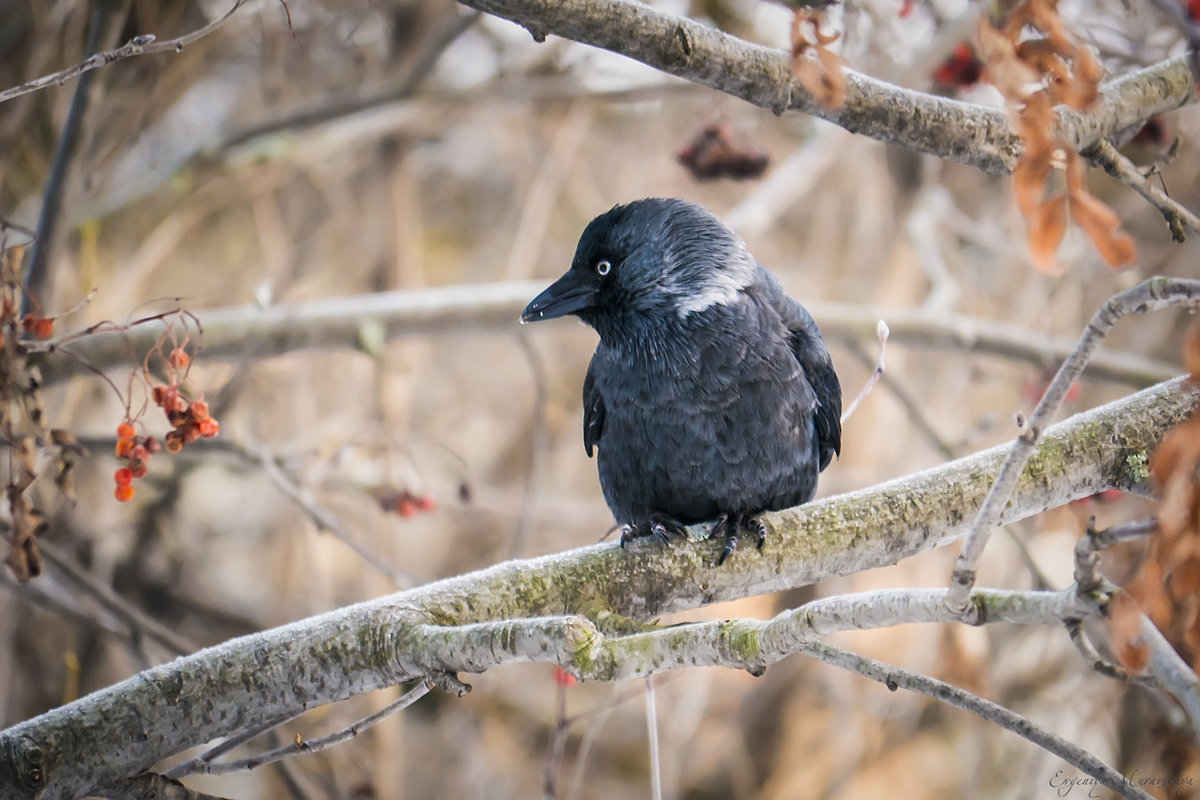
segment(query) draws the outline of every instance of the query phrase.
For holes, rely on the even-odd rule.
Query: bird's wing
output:
[[[817,406],[814,412],[814,423],[818,441],[819,465],[821,470],[826,468],[835,454],[840,454],[842,398],[840,384],[824,341],[814,320],[807,310],[795,300],[787,296],[773,275],[762,268],[763,280],[767,287],[767,296],[789,331],[792,350],[815,393]]]
[[[583,387],[583,434],[585,450],[590,458],[593,454],[593,447],[598,444],[602,433],[606,410],[604,400],[596,384],[594,376],[595,359],[593,357],[586,374]]]

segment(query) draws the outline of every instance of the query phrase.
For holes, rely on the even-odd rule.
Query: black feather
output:
[[[523,321],[574,314],[597,330],[600,340],[583,383],[584,445],[589,456],[598,449],[598,470],[605,499],[624,532],[622,542],[635,535],[664,536],[684,525],[720,518],[729,538],[722,559],[734,550],[738,530],[747,524],[762,544],[763,528],[752,515],[809,501],[816,492],[817,475],[841,449],[841,389],[825,345],[813,319],[801,305],[785,295],[777,280],[751,257],[738,237],[704,209],[681,200],[648,199],[616,207],[593,220],[583,232],[570,270],[525,309]]]

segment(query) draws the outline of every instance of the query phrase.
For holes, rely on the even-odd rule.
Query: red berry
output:
[[[147,437],[144,442],[144,445],[148,453],[152,454],[160,451],[161,447],[160,443],[153,437]]]
[[[433,510],[435,506],[434,498],[431,495],[425,494],[417,497],[416,502],[419,509],[424,512],[428,512]]]
[[[116,470],[114,474],[114,480],[117,486],[129,486],[132,482],[133,476],[132,469],[124,467]]]
[[[48,339],[53,335],[54,325],[54,320],[47,318],[38,318],[35,322],[33,329],[33,333],[36,338],[43,339]]]
[[[210,415],[208,405],[204,400],[195,400],[189,406],[189,410],[193,419],[197,422],[206,418]]]
[[[153,387],[152,398],[155,405],[162,407],[164,406],[168,396],[168,387],[161,385]]]
[[[188,365],[190,358],[182,348],[176,347],[168,354],[168,360],[172,367],[178,369],[182,369]]]
[[[134,445],[134,440],[131,438],[122,438],[117,441],[115,449],[115,455],[119,458],[124,458],[129,454]]]
[[[134,488],[130,485],[118,485],[114,491],[114,496],[117,501],[122,502],[128,502],[134,496]]]
[[[219,431],[219,422],[214,418],[210,417],[206,417],[196,422],[196,429],[203,438],[212,438],[218,435]]]
[[[144,462],[139,462],[131,467],[131,473],[133,478],[143,478],[147,472],[147,468]]]
[[[169,431],[165,437],[165,447],[168,452],[173,453],[177,453],[183,448],[183,440],[177,431]]]
[[[148,459],[150,452],[148,448],[144,445],[136,445],[129,451],[128,456],[131,462],[136,463],[140,463],[145,461]]]
[[[396,513],[402,517],[407,518],[414,516],[417,510],[417,505],[413,500],[407,497],[403,497],[397,501],[396,509]]]
[[[116,434],[120,439],[132,439],[136,434],[136,432],[132,425],[126,422],[123,422],[117,426]]]

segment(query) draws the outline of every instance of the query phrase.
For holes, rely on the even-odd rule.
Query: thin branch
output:
[[[804,649],[804,653],[825,663],[831,664],[879,682],[892,691],[902,688],[927,696],[968,712],[1014,733],[1071,764],[1127,800],[1152,800],[1151,796],[1124,778],[1121,774],[1087,751],[1011,710],[947,683],[822,643],[814,642]]]
[[[257,724],[226,738],[221,742],[196,756],[171,768],[164,773],[169,778],[178,778],[207,771],[207,765],[214,761],[219,757],[252,739],[264,734],[279,726],[300,716],[305,710],[295,713],[291,713]]]
[[[1140,643],[1147,648],[1150,655],[1145,670],[1164,686],[1167,692],[1181,704],[1192,727],[1193,737],[1200,742],[1200,678],[1180,656],[1148,617],[1143,614],[1140,621],[1141,627],[1139,634]]]
[[[520,514],[515,532],[508,549],[509,557],[516,557],[521,555],[533,524],[532,512],[536,504],[543,473],[543,466],[548,448],[548,426],[545,419],[548,400],[548,381],[544,362],[526,333],[522,331],[516,335],[516,340],[527,362],[534,385],[529,442],[530,452]]]
[[[651,792],[653,800],[662,800],[662,789],[659,738],[656,707],[656,700],[652,676],[644,679],[645,687],[645,695],[647,730],[649,753]]]
[[[314,740],[304,740],[298,734],[293,742],[250,758],[230,762],[204,763],[197,771],[209,774],[225,774],[252,769],[302,753],[314,753],[353,738],[358,734],[411,705],[428,693],[434,684],[428,680],[423,680],[415,687],[381,709],[332,734]]]
[[[794,80],[786,52],[749,43],[694,20],[666,13],[633,0],[459,0],[468,6],[513,21],[526,28],[537,42],[552,34],[624,55],[659,70],[721,91],[778,113],[795,109],[833,122],[851,132],[978,167],[994,174],[1007,174],[1016,163],[1020,144],[1004,111],[904,89],[845,68],[846,100],[841,109],[824,108]],[[1102,87],[1100,97],[1086,113],[1060,112],[1054,138],[1079,150],[1112,133],[1127,128],[1151,116],[1193,101],[1194,81],[1184,55],[1118,79]]]
[[[409,587],[418,583],[413,576],[392,566],[383,558],[364,544],[342,524],[340,520],[313,497],[311,492],[301,487],[281,468],[273,454],[264,451],[259,454],[257,462],[282,493],[294,501],[310,518],[319,530],[327,531],[350,548],[362,558],[364,562],[384,575],[399,588]]]
[[[132,57],[170,51],[181,52],[184,47],[210,34],[244,4],[247,0],[236,0],[233,6],[221,17],[194,32],[166,41],[158,42],[153,34],[136,35],[121,47],[92,55],[77,65],[27,82],[19,86],[0,91],[0,103],[52,86],[60,86],[94,69]]]
[[[1111,298],[1093,316],[1073,351],[1062,364],[1018,438],[1013,444],[1000,473],[976,515],[956,562],[950,584],[949,604],[951,609],[964,615],[968,613],[966,599],[975,583],[977,566],[990,533],[999,523],[1013,489],[1027,462],[1036,449],[1043,428],[1058,410],[1070,387],[1078,378],[1099,344],[1120,318],[1129,314],[1150,312],[1172,307],[1200,307],[1200,280],[1160,278],[1150,279]]]
[[[1200,232],[1200,219],[1183,205],[1171,198],[1161,189],[1150,180],[1127,158],[1116,150],[1107,140],[1099,140],[1081,154],[1091,162],[1101,167],[1110,175],[1131,187],[1154,206],[1163,216],[1171,233],[1173,241],[1180,243],[1185,242],[1184,225],[1196,232]]]
[[[870,375],[858,393],[843,411],[840,422],[844,425],[854,412],[863,399],[868,395],[874,386],[885,373],[885,359],[886,347],[889,331],[887,324],[881,319],[877,324],[878,351],[874,367]]]
[[[402,78],[390,85],[369,91],[358,97],[350,97],[340,94],[334,99],[324,98],[315,104],[289,112],[282,116],[235,131],[212,148],[217,151],[237,146],[258,137],[319,124],[407,98],[413,94],[429,74],[446,48],[473,26],[481,15],[477,12],[456,15],[431,36],[422,37],[419,51],[412,61],[412,66]]]
[[[478,332],[512,328],[529,299],[545,289],[546,281],[517,281],[387,292],[265,307],[252,304],[194,312],[204,332],[202,359],[264,357],[307,349],[357,347],[362,324],[380,324],[389,339],[415,334]],[[1074,349],[1075,341],[962,315],[878,308],[836,303],[807,303],[825,337],[876,339],[878,319],[888,319],[890,341],[915,346],[956,349],[1022,361],[1043,368],[1060,363]],[[101,371],[131,362],[131,352],[144,352],[154,346],[161,334],[154,326],[132,323],[110,331],[104,325],[88,335],[70,334],[49,342],[25,341],[30,352],[53,352],[69,341],[74,359],[48,359],[42,368],[44,386],[86,370]],[[1180,368],[1129,354],[1100,350],[1088,364],[1085,375],[1140,388],[1180,374]]]
[[[132,632],[156,641],[174,654],[187,654],[195,651],[198,645],[150,617],[115,593],[111,588],[98,580],[75,562],[69,555],[60,550],[58,546],[44,538],[39,538],[38,544],[46,560],[79,589],[94,597],[104,608],[129,627]]]
[[[49,256],[55,243],[68,170],[73,162],[88,105],[90,84],[94,75],[88,74],[81,79],[74,92],[66,120],[57,141],[49,175],[44,188],[36,235],[29,248],[20,313],[25,314],[33,308],[32,304],[44,297],[48,278]],[[101,36],[116,8],[112,3],[100,2],[93,5],[90,17],[85,52],[90,59],[100,47]]]

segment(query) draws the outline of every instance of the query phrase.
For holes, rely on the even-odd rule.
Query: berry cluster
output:
[[[435,506],[435,502],[432,496],[427,494],[418,495],[406,489],[380,488],[376,493],[377,500],[381,509],[386,512],[393,513],[405,518],[413,517],[419,512],[431,512]]]
[[[113,494],[118,501],[125,502],[131,499],[134,493],[132,481],[146,475],[146,463],[150,455],[163,449],[170,453],[177,453],[185,446],[201,438],[213,438],[219,434],[219,422],[209,414],[208,404],[203,398],[189,401],[181,394],[181,384],[191,359],[182,346],[176,346],[164,358],[170,376],[167,383],[152,386],[151,397],[155,405],[162,409],[172,427],[165,435],[161,444],[152,436],[139,437],[128,418],[117,427],[116,458],[126,459],[126,464],[114,472],[115,489]]]
[[[163,409],[172,428],[164,437],[164,444],[168,452],[175,453],[180,451],[185,444],[189,444],[200,438],[214,438],[219,432],[219,422],[209,415],[208,405],[202,398],[189,402],[180,394],[178,385],[173,381],[169,384],[155,386],[152,391],[152,397],[155,404]]]
[[[161,450],[161,445],[152,437],[139,437],[131,423],[126,421],[118,425],[116,433],[118,438],[115,451],[116,458],[126,460],[126,466],[117,469],[114,474],[115,487],[114,496],[119,502],[128,502],[134,495],[133,479],[144,477],[147,470],[146,463],[150,455]]]

